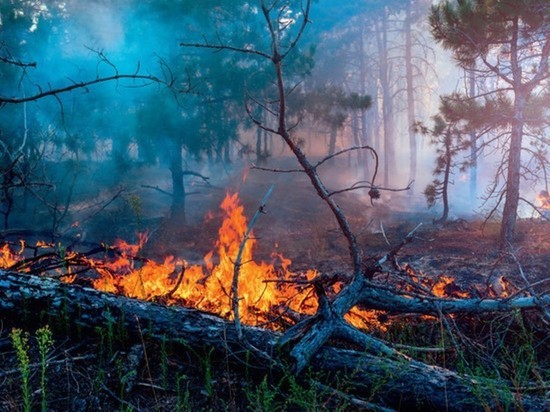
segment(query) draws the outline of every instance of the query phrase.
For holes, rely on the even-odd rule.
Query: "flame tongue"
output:
[[[12,252],[8,243],[4,243],[0,248],[0,267],[4,268],[8,268],[12,266],[19,261],[19,257],[18,254]]]
[[[217,253],[209,252],[204,259],[204,265],[190,265],[171,256],[166,258],[162,264],[147,260],[139,267],[135,267],[135,260],[131,256],[137,256],[147,237],[141,236],[137,245],[131,245],[119,240],[115,246],[121,252],[118,258],[110,262],[95,261],[94,266],[102,276],[93,282],[95,288],[103,291],[121,293],[128,296],[148,300],[168,296],[168,300],[173,302],[182,301],[187,305],[215,313],[231,319],[231,286],[234,273],[234,263],[247,226],[243,205],[239,204],[238,194],[228,194],[220,206],[225,217],[219,231],[219,237],[216,243]],[[267,320],[267,315],[273,306],[285,299],[277,288],[275,282],[264,282],[278,278],[274,265],[263,262],[258,263],[253,260],[253,251],[256,241],[252,236],[245,245],[240,269],[238,290],[240,301],[239,306],[242,322],[250,324],[256,324]],[[280,276],[287,278],[291,273],[285,270]],[[179,275],[184,268],[183,279],[177,284]]]

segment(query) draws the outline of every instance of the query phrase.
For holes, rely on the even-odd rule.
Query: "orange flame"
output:
[[[227,318],[232,319],[232,286],[235,269],[235,261],[247,227],[247,222],[237,194],[228,194],[220,205],[224,218],[218,233],[215,249],[205,254],[202,265],[192,265],[180,258],[168,256],[160,263],[141,257],[144,244],[149,240],[146,233],[140,233],[136,244],[130,244],[122,240],[117,240],[112,247],[106,247],[107,256],[100,259],[88,258],[71,251],[63,251],[63,259],[77,265],[82,264],[93,269],[99,276],[91,280],[93,285],[98,290],[146,300],[160,300],[166,303],[183,305],[211,312]],[[314,269],[302,274],[293,273],[290,269],[292,261],[277,251],[272,253],[272,263],[256,262],[252,257],[257,241],[252,234],[244,247],[239,272],[238,293],[240,318],[243,323],[254,325],[267,323],[277,317],[293,322],[301,315],[316,313],[318,303],[310,282],[319,275]],[[355,308],[346,315],[346,320],[359,328],[368,329],[385,329],[378,319],[379,312]],[[436,296],[466,297],[456,286],[452,277],[441,276],[436,283],[426,284]],[[0,249],[0,267],[9,267],[22,260],[25,243],[21,242],[20,250],[14,253],[6,242]],[[61,272],[63,281],[72,282],[76,277],[69,266]],[[327,293],[334,295],[342,288],[342,283],[335,283]],[[62,249],[46,242],[38,242],[35,247]],[[424,284],[411,269],[410,276],[415,282]],[[209,213],[206,218],[212,218],[213,214]]]
[[[12,251],[8,243],[6,243],[1,246],[0,251],[0,267],[5,268],[9,268],[20,260],[19,255],[13,252]]]
[[[204,258],[204,265],[188,265],[185,261],[169,256],[162,263],[146,260],[137,268],[133,257],[137,256],[147,238],[141,235],[138,245],[132,245],[120,240],[113,246],[121,252],[117,258],[108,262],[92,260],[94,269],[102,276],[92,282],[95,288],[106,292],[121,293],[127,296],[143,299],[167,298],[170,303],[182,302],[186,305],[212,312],[228,318],[232,318],[231,304],[232,300],[231,286],[233,281],[235,260],[247,227],[247,222],[237,194],[228,194],[220,206],[225,216],[218,233],[215,251],[208,252]],[[273,257],[280,261],[281,270],[277,270],[274,264],[253,261],[253,250],[257,241],[252,235],[245,244],[240,266],[238,288],[240,317],[243,323],[256,324],[269,321],[268,317],[273,307],[289,300],[289,307],[298,312],[304,313],[304,307],[310,314],[316,309],[315,305],[292,298],[298,295],[297,290],[290,286],[278,286],[278,280],[293,280],[298,276],[287,269],[292,262],[280,254]],[[316,275],[316,271],[310,271],[305,275],[309,280]],[[178,282],[178,278],[183,270],[183,278]]]
[[[432,287],[432,292],[435,296],[440,297],[468,298],[470,296],[468,292],[463,291],[456,285],[454,277],[442,275],[438,279],[438,280]]]
[[[539,207],[544,210],[550,210],[550,194],[545,190],[541,191],[537,194],[537,202],[538,202],[540,206]]]

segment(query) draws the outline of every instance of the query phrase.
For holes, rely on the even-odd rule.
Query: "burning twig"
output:
[[[177,280],[173,288],[165,295],[165,299],[169,300],[170,299],[171,299],[173,294],[177,291],[181,284],[184,278],[186,267],[185,269],[185,264],[182,264],[182,268]]]
[[[238,281],[240,268],[242,264],[241,261],[245,246],[250,236],[253,227],[261,213],[265,213],[265,206],[274,188],[272,184],[266,193],[253,217],[250,222],[244,234],[244,236],[240,245],[236,259],[234,263],[234,272],[231,290],[232,296],[232,310],[233,312],[235,325],[239,339],[242,339],[242,328],[239,316],[239,303],[240,299],[238,293]]]

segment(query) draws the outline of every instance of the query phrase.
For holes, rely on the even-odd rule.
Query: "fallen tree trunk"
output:
[[[545,314],[550,303],[550,295],[544,295],[540,297],[530,296],[519,296],[502,299],[485,299],[477,298],[459,299],[430,296],[423,296],[402,291],[398,291],[388,286],[374,283],[362,276],[357,276],[337,295],[329,302],[320,284],[316,289],[319,301],[319,308],[317,314],[313,317],[306,318],[293,327],[289,329],[282,340],[284,344],[291,342],[295,343],[291,351],[291,355],[295,362],[298,372],[310,362],[312,356],[332,337],[337,337],[340,324],[344,324],[344,315],[357,305],[367,309],[383,310],[391,313],[416,314],[429,314],[437,316],[460,313],[478,314],[493,312],[508,312],[520,309],[533,309],[542,310]],[[355,342],[360,344],[364,339],[359,332],[350,335],[346,333]]]
[[[279,366],[284,355],[278,345],[281,334],[254,327],[244,327],[242,332],[251,346],[245,346],[238,336],[234,324],[213,315],[193,309],[156,304],[104,293],[77,285],[65,284],[53,279],[0,270],[0,317],[11,319],[12,323],[32,322],[45,314],[51,321],[60,319],[83,330],[92,331],[99,327],[109,327],[115,322],[124,328],[129,335],[137,338],[142,334],[152,339],[165,339],[168,335],[174,343],[180,341],[187,347],[202,348],[212,348],[220,353],[230,353],[240,362],[255,362],[255,366],[267,369],[272,366],[261,357],[250,358],[250,347],[258,348],[263,354],[271,354]],[[310,367],[328,378],[324,385],[330,385],[330,377],[335,375],[352,377],[346,393],[383,406],[403,410],[440,410],[457,411],[496,410],[501,409],[543,411],[547,406],[543,397],[529,396],[514,399],[514,393],[507,388],[506,382],[481,380],[473,377],[459,375],[451,371],[412,360],[393,360],[360,352],[324,346],[311,359]]]

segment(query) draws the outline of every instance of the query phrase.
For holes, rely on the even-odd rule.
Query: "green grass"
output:
[[[21,377],[21,391],[23,403],[23,410],[26,412],[31,412],[30,372],[30,367],[29,346],[28,342],[29,338],[28,333],[24,332],[21,329],[13,328],[10,335],[13,346],[15,350]]]
[[[92,410],[99,405],[110,410],[193,411],[223,410],[280,411],[356,410],[345,396],[323,389],[317,382],[327,384],[344,394],[356,385],[353,371],[337,376],[323,376],[306,371],[298,377],[286,372],[255,369],[247,362],[234,362],[232,354],[220,353],[208,347],[198,348],[160,338],[156,340],[145,339],[142,343],[146,349],[150,370],[146,370],[144,358],[138,366],[129,369],[127,356],[134,340],[117,332],[118,322],[114,320],[86,338],[88,342],[77,352],[66,353],[66,362],[54,367],[49,365],[48,354],[53,346],[54,338],[48,326],[30,333],[14,328],[10,334],[13,350],[8,360],[3,354],[3,363],[16,364],[18,372],[6,387],[0,387],[0,409],[6,405],[2,401],[10,395],[18,406],[5,410],[46,411],[62,399],[69,403],[74,396],[85,396],[95,401],[87,407]],[[405,348],[399,349],[426,363],[443,366],[481,381],[494,383],[493,391],[504,401],[499,405],[502,409],[512,409],[523,394],[543,394],[528,387],[534,384],[543,387],[550,378],[548,355],[545,351],[539,328],[521,313],[497,317],[454,318],[448,323],[435,319],[416,318],[398,322],[392,321],[387,331],[377,336],[386,340],[405,345],[446,349],[439,352],[418,352]],[[366,401],[376,403],[388,384],[391,376],[377,376],[371,383]],[[487,393],[478,392],[479,404],[489,406],[496,399],[485,399]],[[55,342],[64,341],[65,348],[74,348],[76,343],[56,334]],[[72,360],[80,355],[92,355],[91,360],[81,363]],[[64,349],[56,348],[56,354],[64,353]],[[479,389],[472,383],[473,394]],[[130,380],[134,386],[127,390]],[[67,402],[66,411],[72,408]]]

